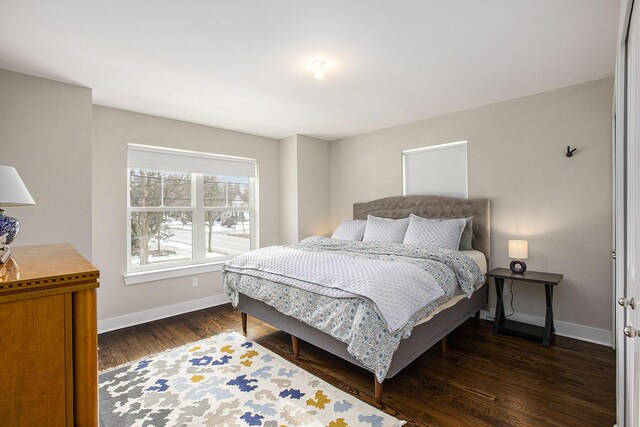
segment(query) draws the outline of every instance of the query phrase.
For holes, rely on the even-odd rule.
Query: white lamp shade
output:
[[[14,206],[35,205],[35,203],[29,192],[18,174],[15,168],[8,166],[0,165],[0,206]]]
[[[518,259],[522,260],[523,259],[527,259],[528,255],[528,241],[524,240],[508,240],[508,246],[509,258]]]

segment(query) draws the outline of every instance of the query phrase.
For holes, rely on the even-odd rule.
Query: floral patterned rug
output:
[[[266,427],[319,426],[336,427],[357,426],[376,427],[399,426],[404,423],[336,388],[235,332],[229,332],[99,373],[100,426],[262,426]]]

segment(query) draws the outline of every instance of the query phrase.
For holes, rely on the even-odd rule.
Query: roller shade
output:
[[[128,166],[132,168],[153,169],[234,176],[256,177],[257,160],[245,158],[210,154],[183,150],[170,149],[132,144],[128,144]]]
[[[458,197],[468,197],[467,158],[467,145],[466,141],[454,143],[403,151],[403,191],[405,195],[414,195],[419,194]]]

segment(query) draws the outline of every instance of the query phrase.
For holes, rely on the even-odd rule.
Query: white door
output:
[[[640,329],[640,268],[640,123],[638,116],[640,112],[640,14],[636,7],[629,24],[626,53],[627,65],[626,70],[627,94],[626,111],[626,224],[626,288],[625,323],[619,326],[624,328],[625,337],[624,341],[625,361],[626,424],[632,427],[640,427],[640,391],[639,387],[640,379],[640,339],[637,334]],[[635,304],[631,303],[632,298]]]
[[[616,339],[617,391],[617,426],[640,427],[640,338],[638,334],[640,327],[640,7],[634,7],[634,0],[622,0],[621,21],[615,83],[614,169],[614,225],[615,293],[620,305],[615,311],[614,334]]]

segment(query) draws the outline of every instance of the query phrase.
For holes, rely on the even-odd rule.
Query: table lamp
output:
[[[524,261],[521,260],[527,259],[528,255],[528,241],[524,240],[508,240],[508,254],[509,258],[515,259],[510,263],[510,268],[513,273],[524,273],[527,267]]]
[[[14,167],[0,165],[0,263],[6,262],[10,255],[9,245],[15,238],[19,231],[19,223],[17,219],[6,215],[2,207],[35,205],[34,201]]]

